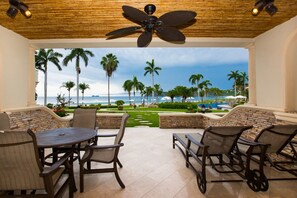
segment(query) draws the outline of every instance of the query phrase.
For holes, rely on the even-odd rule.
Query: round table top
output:
[[[84,128],[70,127],[68,128],[62,128],[54,129],[36,133],[37,144],[39,148],[49,148],[67,145],[72,145],[77,144],[81,142],[89,140],[94,137],[95,137],[97,133],[95,129]]]

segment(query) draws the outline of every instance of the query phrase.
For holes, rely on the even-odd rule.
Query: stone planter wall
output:
[[[46,107],[40,106],[36,107],[30,107],[21,109],[17,109],[7,110],[6,111],[10,119],[11,128],[14,130],[26,130],[29,128],[35,132],[64,127],[69,127],[71,118],[62,118],[56,115],[56,114]],[[116,113],[111,114],[97,114],[96,122],[98,127],[104,129],[115,129],[120,128],[121,121],[122,117],[122,114]]]

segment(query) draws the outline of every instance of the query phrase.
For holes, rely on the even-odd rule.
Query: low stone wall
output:
[[[204,128],[203,119],[203,115],[199,113],[159,113],[159,127],[162,128]]]
[[[231,111],[223,117],[216,116],[211,114],[193,113],[159,113],[160,128],[205,128],[208,126],[232,126],[253,125],[254,127],[248,131],[243,134],[244,137],[250,139],[254,139],[260,130],[264,128],[273,124],[292,124],[292,122],[277,120],[274,114],[273,110],[269,110],[261,108],[245,106],[238,106]]]
[[[96,118],[97,125],[99,128],[106,129],[119,129],[120,127],[123,114],[124,113],[97,113],[97,120]]]
[[[69,127],[71,118],[62,118],[56,115],[56,114],[46,107],[40,106],[32,107],[18,109],[10,109],[5,111],[8,115],[10,119],[11,128],[14,130],[26,130],[29,128],[35,132],[64,127]],[[98,128],[107,129],[116,129],[120,128],[121,120],[123,114],[119,113],[101,114],[97,114],[96,124]]]
[[[45,107],[28,107],[30,108],[19,109],[15,109],[7,111],[6,112],[8,115],[10,119],[11,128],[14,130],[27,130],[29,127],[32,131],[36,132],[41,131],[58,128],[65,127],[69,127],[70,125],[70,119],[68,119],[62,118],[58,116],[49,109]]]

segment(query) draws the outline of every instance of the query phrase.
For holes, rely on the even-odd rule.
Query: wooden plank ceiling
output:
[[[258,17],[253,17],[250,12],[256,2],[253,0],[151,0],[147,2],[138,0],[53,0],[23,0],[29,7],[32,13],[31,19],[26,19],[19,13],[14,20],[5,15],[9,5],[8,0],[0,0],[0,25],[5,27],[29,39],[55,39],[78,38],[106,38],[105,34],[113,30],[121,28],[136,25],[122,16],[122,5],[128,5],[143,10],[144,6],[149,3],[155,4],[157,9],[154,15],[158,17],[167,12],[177,10],[191,10],[198,13],[196,22],[192,25],[180,30],[188,37],[222,37],[245,38],[253,38],[266,31],[284,22],[297,15],[297,0],[275,0],[275,4],[278,8],[278,12],[273,16],[269,16],[264,10]],[[135,33],[129,37],[138,37],[140,33]]]

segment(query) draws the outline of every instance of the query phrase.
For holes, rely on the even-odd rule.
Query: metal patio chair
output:
[[[235,149],[239,138],[243,131],[250,129],[253,126],[231,126],[211,127],[211,126],[204,130],[203,136],[198,133],[193,134],[177,133],[173,133],[173,148],[178,147],[186,160],[186,166],[192,168],[196,175],[198,187],[201,192],[205,193],[207,188],[206,183],[209,182],[241,182],[246,180],[245,174],[250,171],[250,161],[244,162],[240,153]],[[235,173],[240,176],[240,179],[220,180],[209,180],[206,175],[206,166],[210,166],[219,173]],[[265,188],[261,188],[261,186],[265,186],[267,182],[265,180],[248,186],[255,191],[265,190]],[[200,165],[198,169],[194,163],[198,163]],[[252,146],[259,146],[255,142]],[[247,181],[248,183],[252,181]]]
[[[124,184],[120,178],[117,169],[117,163],[121,168],[123,167],[118,158],[118,154],[120,149],[124,144],[121,142],[125,132],[125,128],[127,120],[128,120],[129,116],[126,112],[122,118],[121,125],[119,130],[117,134],[111,135],[99,135],[99,137],[114,137],[114,144],[110,145],[101,145],[99,140],[97,145],[86,146],[86,151],[81,160],[80,161],[80,192],[84,192],[84,175],[86,174],[103,173],[110,172],[114,172],[117,180],[119,184],[122,188],[126,188]],[[113,164],[113,168],[102,168],[92,169],[91,164],[91,162]],[[85,163],[87,163],[87,168],[84,167]]]
[[[73,169],[68,160],[70,154],[66,154],[58,161],[50,167],[44,167],[41,163],[39,157],[35,134],[30,130],[26,131],[5,131],[0,133],[0,190],[3,194],[0,196],[9,197],[47,197],[51,198],[56,197],[61,197],[68,186],[69,188],[69,197],[73,197],[74,187]]]
[[[73,118],[70,123],[71,128],[72,127],[83,128],[88,128],[97,130],[96,121],[96,116],[97,108],[88,109],[78,108],[74,110],[73,117]],[[75,152],[77,156],[73,159],[77,159],[80,160],[80,151],[85,151],[85,147],[90,144],[96,144],[97,142],[97,137],[94,138],[94,139],[80,143],[81,144],[76,145]],[[53,161],[56,161],[58,157],[58,154],[66,152],[73,148],[71,147],[73,146],[64,146],[62,147],[54,148],[52,154],[46,157],[46,158],[53,157]]]
[[[297,180],[297,161],[296,142],[292,141],[297,133],[297,125],[272,125],[260,131],[256,137],[253,143],[260,143],[266,145],[266,149],[260,151],[259,147],[255,147],[245,146],[250,144],[252,142],[241,137],[238,144],[240,152],[246,155],[250,155],[254,161],[260,164],[260,168],[263,169],[263,165],[265,161],[266,162],[279,171],[284,171],[289,173],[295,176],[295,178],[289,177],[270,177],[266,179],[271,180]],[[251,175],[247,176],[256,179],[254,180],[259,180],[259,173],[255,172],[250,172]],[[284,152],[284,150],[289,150],[289,152]]]

